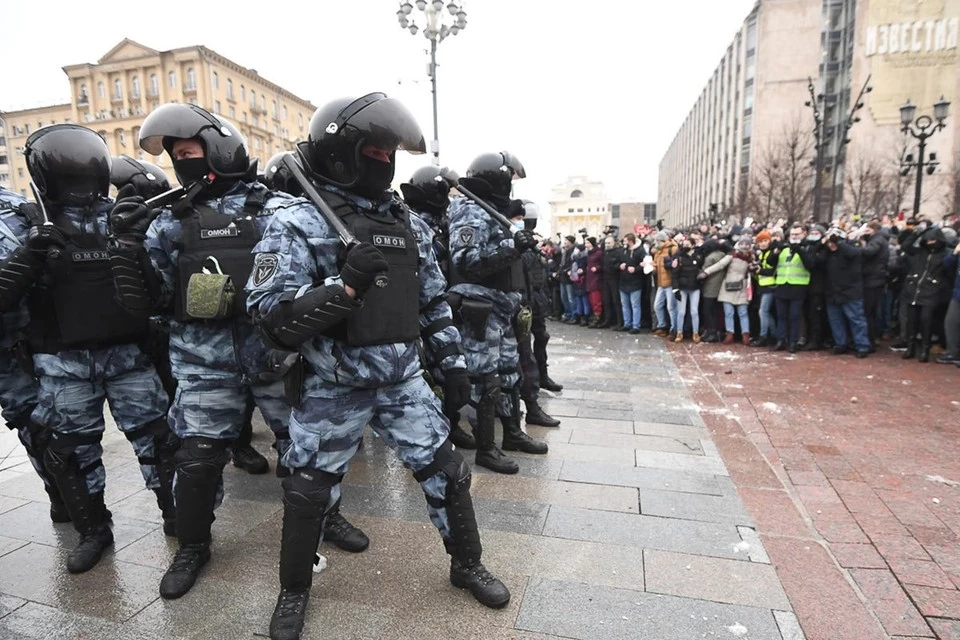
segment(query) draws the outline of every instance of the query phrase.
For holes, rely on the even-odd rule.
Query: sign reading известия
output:
[[[875,55],[933,53],[957,49],[960,29],[960,17],[934,19],[868,26],[866,30],[865,52],[867,56]]]

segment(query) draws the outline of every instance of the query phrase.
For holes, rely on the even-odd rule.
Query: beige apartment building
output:
[[[551,211],[551,232],[563,235],[573,235],[579,238],[579,229],[586,228],[589,236],[599,236],[605,226],[610,224],[611,214],[605,185],[601,182],[591,180],[583,176],[571,176],[564,183],[554,186],[549,202]]]
[[[166,156],[151,158],[137,146],[139,128],[147,114],[163,103],[186,102],[199,105],[234,122],[247,139],[251,154],[264,162],[272,155],[306,138],[310,119],[316,106],[258,75],[256,70],[245,68],[203,46],[193,46],[160,52],[125,38],[95,63],[76,64],[62,67],[70,83],[71,103],[0,113],[0,185],[25,195],[29,193],[29,177],[22,152],[27,137],[38,128],[55,123],[70,122],[82,124],[96,130],[106,141],[113,155],[125,154],[153,161],[166,170],[173,180],[172,166]]]
[[[917,153],[916,142],[901,135],[899,106],[909,99],[919,106],[918,113],[932,114],[932,104],[942,95],[954,105],[945,129],[929,140],[927,152],[935,153],[940,164],[935,173],[924,178],[923,212],[937,217],[956,210],[960,132],[954,121],[960,113],[960,51],[958,47],[960,0],[759,0],[740,28],[661,161],[659,171],[658,215],[669,225],[685,225],[730,215],[764,217],[763,193],[770,200],[781,197],[766,183],[796,177],[800,187],[790,187],[797,207],[812,215],[816,170],[809,165],[816,157],[813,110],[806,102],[817,103],[823,123],[820,219],[830,219],[858,207],[858,213],[883,214],[909,207],[913,199],[912,173],[905,190],[900,159]],[[867,168],[876,191],[887,193],[885,198],[875,197],[873,209],[863,206],[862,199]],[[791,141],[798,143],[792,169],[785,168],[784,154]],[[863,95],[861,110],[853,103],[868,80],[872,91]],[[808,77],[812,79],[815,97],[811,102]],[[718,215],[709,213],[714,204]]]

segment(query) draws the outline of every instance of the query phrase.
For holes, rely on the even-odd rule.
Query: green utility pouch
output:
[[[530,334],[532,326],[533,315],[531,307],[521,305],[517,313],[515,321],[516,323],[516,332],[518,336],[525,337]]]
[[[200,320],[211,320],[231,318],[234,314],[234,301],[236,294],[235,286],[230,277],[220,272],[219,265],[214,257],[207,260],[213,264],[218,272],[212,272],[205,266],[202,272],[191,275],[188,283],[186,299],[186,312],[188,317]]]

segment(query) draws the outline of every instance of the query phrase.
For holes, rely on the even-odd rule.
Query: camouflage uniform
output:
[[[61,500],[55,484],[43,464],[43,453],[49,440],[49,434],[30,418],[37,405],[38,385],[36,378],[26,371],[13,352],[25,338],[28,316],[25,306],[22,302],[18,309],[0,314],[0,403],[3,418],[8,428],[16,430],[32,465],[42,480],[52,503],[60,504]],[[0,188],[0,259],[5,259],[21,245],[21,239],[27,235],[27,225],[25,219],[17,213],[18,206],[26,200],[17,194]]]
[[[103,493],[106,475],[102,463],[102,448],[100,441],[105,428],[104,401],[109,400],[110,410],[118,426],[132,442],[147,488],[161,489],[158,461],[159,454],[157,440],[167,406],[167,398],[152,364],[136,344],[120,344],[97,349],[66,350],[55,353],[35,353],[33,357],[34,368],[39,379],[38,406],[32,415],[36,421],[51,432],[52,444],[74,449],[77,465],[85,477],[88,494],[94,495]],[[62,218],[78,230],[107,235],[106,220],[113,203],[102,200],[90,208],[63,207]],[[18,240],[25,241],[28,228],[24,225],[18,231]],[[6,258],[7,246],[4,242],[2,259]]]
[[[356,347],[326,336],[317,336],[300,347],[310,373],[306,375],[301,406],[293,410],[290,422],[291,445],[282,462],[293,469],[312,469],[343,477],[368,422],[413,472],[421,471],[433,461],[434,455],[447,438],[449,429],[438,399],[422,376],[421,360],[416,342]],[[282,294],[293,292],[301,294],[316,283],[339,283],[337,258],[341,250],[341,241],[316,211],[293,206],[277,213],[254,252],[276,256],[279,264],[272,276],[260,283],[250,276],[248,306],[251,313],[266,315],[277,305]],[[420,327],[452,315],[445,301],[426,307],[444,293],[445,283],[434,256],[430,228],[415,216],[410,217],[420,256]],[[434,506],[445,498],[447,478],[440,473],[420,482],[428,498],[429,516],[446,541],[451,537],[446,508]],[[330,187],[331,191],[371,215],[390,215],[390,209],[399,205],[393,199],[379,204]],[[425,346],[434,352],[459,341],[458,331],[452,325],[432,335]],[[464,356],[456,354],[443,358],[441,369],[464,368]],[[339,481],[331,490],[330,506],[338,500]]]

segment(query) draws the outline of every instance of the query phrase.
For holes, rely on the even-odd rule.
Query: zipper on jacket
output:
[[[245,386],[250,384],[250,381],[245,370],[244,370],[240,353],[240,340],[239,340],[237,324],[235,321],[231,321],[231,333],[235,358],[241,378],[241,384]]]
[[[917,283],[913,302],[912,302],[911,306],[915,306],[917,303],[920,287],[922,283],[925,279],[929,269],[930,261],[932,257],[932,253],[928,254],[923,273]]]

